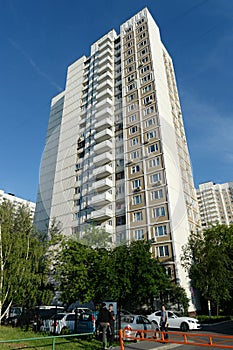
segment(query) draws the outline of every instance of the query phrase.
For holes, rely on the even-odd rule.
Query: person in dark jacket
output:
[[[109,304],[110,321],[110,326],[108,327],[109,331],[109,349],[112,349],[114,337],[114,331],[115,315],[113,309],[113,304]]]
[[[101,326],[103,334],[102,343],[103,341],[103,349],[108,349],[107,346],[107,329],[110,324],[110,315],[109,311],[106,307],[106,304],[104,303],[102,303],[101,308],[98,315],[98,324]]]

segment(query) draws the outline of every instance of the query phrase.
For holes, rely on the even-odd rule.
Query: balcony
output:
[[[97,92],[99,92],[104,89],[108,88],[113,89],[113,81],[109,79],[106,80],[105,80],[100,84],[98,84],[97,88]]]
[[[107,140],[111,139],[113,137],[113,133],[112,130],[108,129],[104,129],[106,130],[103,130],[99,132],[97,132],[94,136],[95,141],[99,143],[104,141]]]
[[[94,211],[91,214],[91,219],[94,221],[104,221],[112,217],[113,215],[112,210],[111,210],[107,208],[102,208],[102,209]]]
[[[114,75],[113,77],[113,72],[111,71],[107,71],[105,72],[104,72],[100,75],[97,77],[97,82],[100,83],[102,81],[108,80],[113,81]]]
[[[108,224],[103,224],[99,227],[101,227],[101,229],[105,230],[107,233],[112,234],[113,234],[113,226],[112,226]]]
[[[95,127],[96,132],[98,132],[107,128],[109,128],[113,126],[113,121],[109,118],[105,118],[107,119],[103,119],[98,122],[96,122]]]
[[[93,196],[90,201],[90,205],[94,208],[99,208],[107,205],[112,202],[113,198],[113,195],[108,192],[103,192],[105,193],[98,194]]]
[[[113,59],[111,55],[106,55],[108,56],[105,56],[101,59],[99,60],[98,64],[98,68],[100,71],[100,67],[105,66],[108,64],[110,64],[112,67],[113,63]]]
[[[110,108],[104,108],[100,110],[95,114],[96,121],[97,120],[105,119],[112,116],[113,112]]]
[[[104,108],[112,107],[113,105],[113,101],[109,98],[104,98],[106,99],[99,101],[101,102],[97,102],[96,106],[95,106],[98,111],[101,109],[106,109]]]
[[[107,48],[107,49],[99,53],[98,58],[100,60],[107,55],[112,56],[113,52],[114,51],[109,48]]]
[[[107,63],[102,66],[98,69],[98,74],[99,76],[104,73],[108,71],[112,73],[113,75],[113,65],[107,62]]]
[[[111,141],[107,140],[103,142],[101,142],[99,143],[94,146],[94,152],[97,154],[101,154],[105,152],[110,151],[113,147],[113,145]]]
[[[108,178],[104,178],[104,179],[94,182],[92,186],[92,189],[96,191],[105,191],[111,188],[112,188],[113,184],[112,180],[111,180]]]
[[[113,170],[112,166],[108,165],[104,165],[106,166],[99,167],[94,169],[93,171],[93,175],[97,180],[100,179],[101,179],[113,174]]]
[[[104,165],[108,163],[112,162],[113,158],[113,156],[110,152],[106,152],[94,158],[94,162],[96,166],[99,166]]]
[[[98,102],[105,98],[105,99],[110,98],[110,100],[113,95],[113,91],[110,89],[108,88],[101,91],[102,92],[97,93],[96,98]]]

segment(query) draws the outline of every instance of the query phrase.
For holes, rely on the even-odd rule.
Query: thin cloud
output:
[[[60,93],[63,89],[55,82],[44,72],[40,69],[36,63],[30,56],[20,45],[10,38],[8,38],[8,40],[12,46],[13,47],[19,51],[24,57],[34,70],[37,74],[46,79],[49,83],[51,85],[57,89]]]

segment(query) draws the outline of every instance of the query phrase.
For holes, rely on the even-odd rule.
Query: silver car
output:
[[[140,338],[144,337],[145,338],[154,337],[156,332],[156,326],[144,316],[142,315],[134,315],[132,314],[128,315],[129,314],[121,316],[121,328],[123,329],[124,333],[124,340],[135,340],[135,338]],[[145,331],[150,331],[148,332],[143,332]]]

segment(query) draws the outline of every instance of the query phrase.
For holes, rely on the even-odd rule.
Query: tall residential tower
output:
[[[65,90],[52,100],[46,144],[42,163],[35,222],[38,230],[46,230],[53,217],[57,218],[63,224],[63,231],[65,235],[81,234],[91,223],[103,228],[111,235],[112,244],[141,239],[152,240],[152,254],[163,262],[171,279],[182,285],[191,296],[186,275],[180,264],[181,248],[187,241],[189,235],[199,227],[199,215],[190,162],[172,61],[161,40],[158,27],[146,8],[121,25],[119,34],[112,30],[93,44],[92,43],[90,57],[83,56],[71,65],[68,70]]]
[[[222,184],[216,184],[212,182],[207,182],[199,185],[198,189],[196,190],[199,207],[200,210],[201,224],[203,228],[207,228],[209,225],[218,223],[228,225],[233,224],[233,182],[230,182]]]

